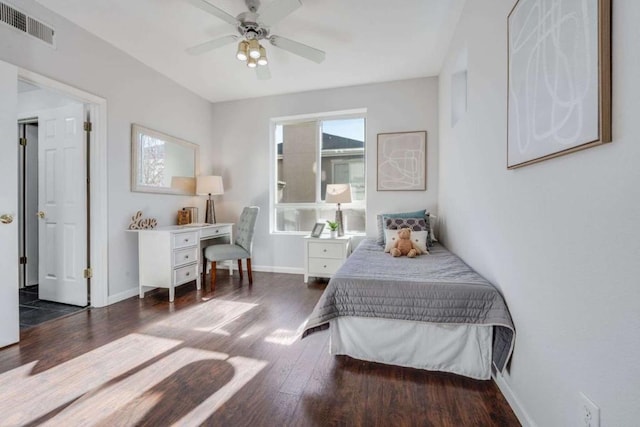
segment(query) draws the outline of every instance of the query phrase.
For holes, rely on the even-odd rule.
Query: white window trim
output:
[[[362,118],[366,121],[367,108],[356,108],[358,109],[342,110],[329,112],[305,114],[301,115],[275,117],[270,119],[269,128],[269,142],[270,146],[269,153],[271,161],[271,165],[269,173],[269,230],[270,234],[284,235],[308,235],[310,231],[279,231],[275,229],[275,213],[276,207],[285,207],[283,204],[277,204],[277,163],[278,159],[277,152],[277,145],[275,141],[275,130],[277,125],[282,125],[293,124],[305,121],[320,120],[336,120],[354,118]],[[286,207],[296,208],[319,208],[323,202],[318,203],[286,204]],[[365,200],[345,205],[342,208],[357,207],[366,209],[366,189],[365,192]],[[345,233],[354,236],[365,234],[363,233]],[[366,157],[365,159],[365,177],[366,175]],[[316,145],[320,151],[319,144]],[[366,134],[365,136],[365,146],[366,144]]]

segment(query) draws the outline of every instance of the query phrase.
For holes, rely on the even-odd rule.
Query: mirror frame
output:
[[[199,145],[166,134],[158,131],[153,130],[137,124],[132,124],[131,131],[131,191],[138,192],[162,194],[185,195],[195,195],[195,183],[196,177],[200,174],[199,149]],[[139,136],[143,134],[192,149],[194,153],[194,164],[193,191],[189,191],[181,189],[173,189],[170,187],[159,187],[144,185],[137,182],[138,172],[138,146]]]

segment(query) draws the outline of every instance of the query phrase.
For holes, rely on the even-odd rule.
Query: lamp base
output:
[[[215,224],[216,222],[215,213],[215,209],[213,200],[210,198],[206,201],[205,216],[205,221],[203,222],[210,224]]]
[[[343,219],[342,211],[338,209],[336,212],[335,222],[338,224],[337,235],[340,237],[344,236],[344,232]]]

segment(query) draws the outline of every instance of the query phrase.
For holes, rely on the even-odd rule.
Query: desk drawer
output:
[[[173,266],[176,267],[192,263],[198,260],[198,247],[196,246],[187,248],[173,251]]]
[[[309,275],[331,275],[335,273],[340,267],[343,263],[344,259],[333,259],[313,258],[309,258],[308,265],[309,271]]]
[[[198,233],[194,231],[193,232],[175,233],[173,235],[172,249],[177,249],[197,245],[198,243]]]
[[[309,242],[309,257],[322,258],[332,258],[341,259],[345,258],[345,245],[340,243],[311,242]]]
[[[227,235],[231,234],[231,226],[220,226],[218,227],[210,227],[204,228],[201,230],[201,234],[202,238],[210,238],[218,236]]]
[[[173,284],[178,285],[192,281],[197,279],[198,269],[198,264],[197,263],[189,265],[183,267],[177,268],[173,271]]]

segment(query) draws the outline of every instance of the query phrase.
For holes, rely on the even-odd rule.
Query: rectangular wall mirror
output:
[[[195,178],[199,173],[199,146],[172,136],[137,125],[132,124],[132,149],[131,190],[135,192],[144,192],[189,195],[195,194]]]

